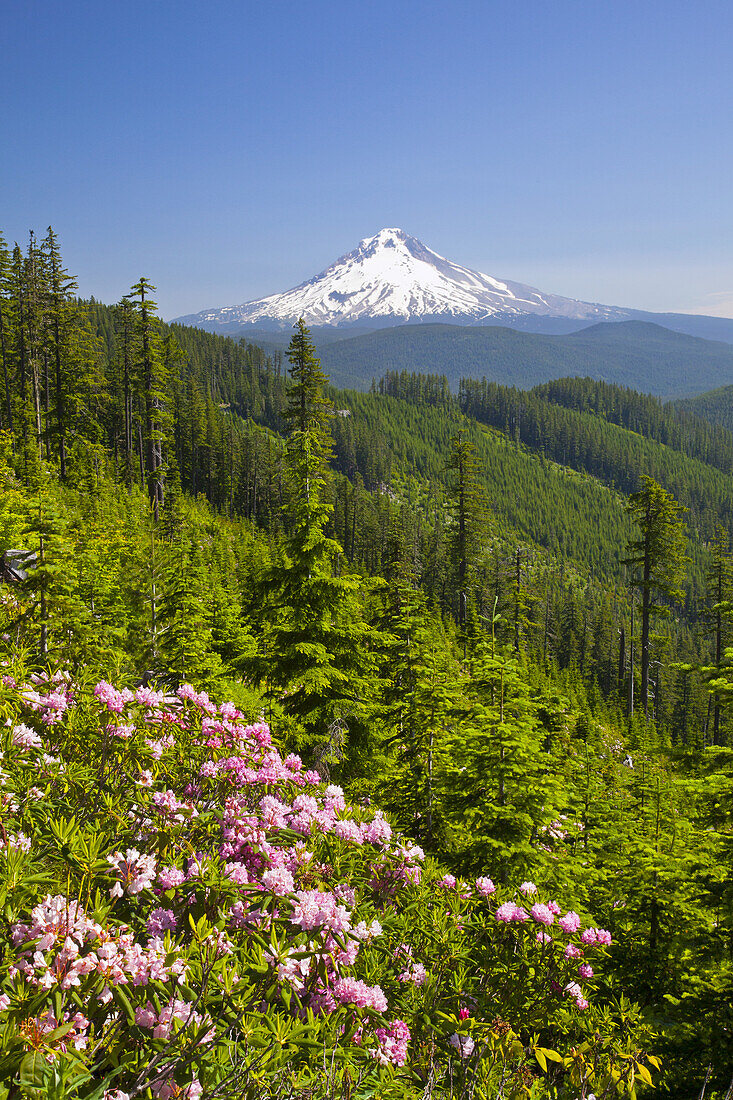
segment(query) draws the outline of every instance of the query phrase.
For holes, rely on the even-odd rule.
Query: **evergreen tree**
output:
[[[287,354],[290,364],[289,372],[292,382],[287,395],[287,404],[282,415],[290,427],[291,440],[296,442],[308,438],[313,462],[320,467],[330,455],[332,448],[330,421],[333,415],[333,405],[324,392],[329,381],[320,365],[320,361],[315,355],[315,346],[311,340],[309,331],[302,318],[296,323]]]
[[[486,534],[488,519],[485,493],[479,482],[473,443],[461,432],[452,440],[449,467],[453,475],[453,489],[452,504],[454,528],[451,542],[457,575],[458,603],[458,621],[461,631],[465,632],[468,614],[468,605],[477,568],[477,559]]]
[[[414,588],[406,576],[390,584],[387,611],[380,624],[385,634],[383,679],[384,687],[379,717],[385,728],[385,777],[379,792],[381,801],[391,810],[400,826],[413,835],[429,850],[437,851],[446,841],[442,778],[449,737],[456,729],[465,710],[464,695],[465,679],[439,617],[431,613],[421,592]]]
[[[329,421],[331,406],[323,392],[326,381],[304,323],[299,321],[288,352],[293,383],[285,416],[291,427],[285,458],[289,492],[288,529],[280,562],[272,570],[267,584],[272,594],[273,620],[266,641],[267,653],[256,662],[286,714],[298,720],[304,745],[320,741],[319,758],[340,757],[346,728],[366,722],[371,691],[369,676],[376,659],[370,649],[372,632],[364,617],[359,595],[363,585],[357,576],[335,575],[334,562],[344,557],[341,545],[324,533],[333,508],[326,498],[326,458],[330,450]]]
[[[155,520],[159,520],[160,510],[164,502],[164,466],[163,445],[167,420],[164,360],[156,311],[157,305],[151,296],[156,288],[144,276],[131,287],[130,296],[136,312],[137,381],[141,390],[144,413],[144,462],[142,440],[140,440],[140,461],[145,470],[145,478]]]
[[[115,389],[118,394],[118,401],[122,406],[121,418],[124,480],[128,485],[132,484],[134,467],[133,446],[133,401],[135,312],[131,298],[125,295],[115,309],[116,344],[114,360],[115,372]]]
[[[733,609],[733,559],[730,548],[730,539],[728,533],[722,526],[718,524],[715,540],[712,547],[712,560],[708,573],[707,593],[709,604],[707,615],[714,641],[715,677],[719,676],[723,663],[723,651],[730,646],[731,636],[731,613]],[[713,744],[721,744],[721,702],[717,693],[714,698]]]
[[[686,564],[690,560],[685,553],[685,528],[680,516],[686,509],[650,477],[644,477],[642,489],[629,497],[628,509],[639,529],[640,536],[629,543],[624,563],[632,568],[632,587],[641,594],[642,610],[641,656],[641,692],[645,716],[648,716],[650,655],[649,650],[651,614],[669,615],[669,608],[656,602],[654,597],[674,601],[682,600],[684,594],[681,588]]]
[[[2,372],[4,389],[3,400],[0,404],[1,411],[0,428],[9,432],[14,446],[13,431],[13,417],[11,391],[10,311],[13,307],[11,284],[11,274],[12,262],[11,255],[3,236],[0,232],[0,361]]]
[[[480,643],[471,662],[471,674],[467,689],[467,713],[449,740],[446,770],[446,803],[449,808],[462,861],[473,872],[485,871],[506,881],[511,873],[525,874],[542,861],[537,846],[543,828],[551,822],[562,802],[549,751],[549,711],[543,711],[539,696],[528,684],[526,668],[502,650],[494,652],[486,639]]]
[[[157,641],[154,671],[174,683],[189,682],[210,687],[223,672],[223,662],[215,650],[211,624],[209,594],[209,565],[205,561],[198,531],[180,532],[175,542],[166,549],[159,603],[157,609]]]
[[[60,478],[66,480],[67,473],[67,438],[69,427],[69,404],[76,395],[75,381],[72,377],[69,348],[69,330],[74,320],[72,293],[76,288],[76,283],[63,268],[57,237],[50,226],[43,245],[44,257],[48,275],[48,308],[47,327],[50,340],[50,352],[53,359],[56,431]]]
[[[27,590],[31,598],[26,615],[35,628],[29,635],[40,663],[48,666],[68,662],[79,665],[88,657],[93,643],[92,618],[81,597],[76,582],[76,568],[73,539],[70,529],[69,518],[51,491],[48,483],[44,483],[35,498],[30,501],[29,515],[24,535],[34,552],[29,562]]]

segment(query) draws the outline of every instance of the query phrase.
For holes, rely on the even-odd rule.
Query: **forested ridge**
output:
[[[454,389],[462,378],[481,379],[527,388],[564,375],[590,376],[597,380],[614,380],[625,386],[647,390],[667,399],[681,397],[720,385],[731,377],[733,361],[730,345],[673,331],[676,322],[671,318],[671,328],[647,321],[602,322],[565,335],[551,335],[521,331],[499,325],[405,324],[350,336],[347,329],[341,339],[324,342],[322,352],[324,365],[339,384],[365,389],[371,378],[394,372],[445,374]]]
[[[724,386],[701,394],[697,397],[676,402],[676,408],[682,413],[687,412],[704,419],[714,426],[718,426],[729,431],[733,429],[733,386]]]
[[[158,320],[152,283],[141,277],[116,307],[78,299],[52,230],[23,249],[0,246],[0,609],[7,672],[0,697],[8,727],[5,761],[21,759],[2,813],[6,907],[2,925],[0,1092],[11,1100],[50,1086],[25,1037],[34,1019],[35,1051],[61,1044],[53,1072],[69,1074],[58,1096],[218,1096],[232,1070],[218,1054],[178,1055],[166,1067],[180,1092],[155,1091],[162,1045],[144,1069],[146,1012],[163,1028],[165,982],[127,1013],[138,1062],[125,1061],[100,1022],[73,1023],[73,987],[54,986],[53,1026],[41,1027],[41,985],[27,991],[14,948],[32,938],[28,912],[44,895],[74,888],[101,928],[114,887],[91,891],[112,862],[132,929],[153,927],[133,907],[149,896],[161,934],[174,934],[188,904],[199,947],[208,935],[231,937],[232,951],[256,950],[234,927],[257,928],[297,888],[382,921],[391,944],[353,979],[344,918],[309,971],[313,942],[270,939],[278,981],[253,980],[251,1008],[210,1001],[226,1024],[215,1041],[241,1048],[265,1000],[285,1030],[278,1051],[237,1069],[237,1096],[471,1096],[596,1097],[642,1093],[649,1082],[671,1097],[726,1097],[733,1063],[733,885],[730,866],[733,757],[728,702],[733,690],[730,432],[651,398],[589,379],[559,379],[527,392],[470,380],[453,396],[444,375],[388,374],[367,393],[332,389],[302,323],[285,355]],[[59,799],[91,829],[102,804],[122,832],[138,811],[124,792],[126,782],[137,799],[151,783],[168,825],[151,834],[168,863],[190,869],[156,887],[129,855],[125,880],[114,829],[86,856],[51,816]],[[391,829],[427,854],[422,895],[404,900],[362,845],[388,845],[387,832],[365,815],[370,804],[385,808]],[[186,863],[197,851],[182,835],[189,826],[204,850],[224,813],[237,868],[218,882],[223,917]],[[319,1077],[293,1029],[305,1020],[320,1042],[345,1046],[344,1060]],[[300,835],[318,852],[314,864],[278,863],[272,852]],[[589,931],[565,949],[563,978],[550,967],[552,935],[582,925]],[[64,760],[69,773],[35,773],[22,753],[42,748]],[[252,723],[245,763],[223,756],[239,719]],[[233,804],[227,767],[272,801]],[[401,1016],[380,1024],[381,1001],[361,980],[383,983]],[[413,854],[396,858],[401,889],[419,889]],[[230,920],[249,888],[256,893],[256,923]],[[301,765],[311,787],[289,809],[287,786]],[[328,1036],[328,992],[356,981],[343,996]],[[207,1003],[204,955],[189,964],[203,986],[191,1004]],[[71,854],[52,889],[49,851]],[[269,743],[257,719],[265,718],[283,757],[266,758]],[[237,963],[255,975],[268,970],[262,954]],[[593,943],[606,953],[597,961],[572,961]],[[351,895],[329,892],[350,866]],[[97,726],[88,764],[79,738]],[[222,776],[221,806],[208,801],[216,776]],[[301,911],[303,933],[327,928]],[[212,719],[208,697],[231,700]],[[362,809],[342,820],[344,796]],[[479,951],[489,980],[470,970]],[[284,836],[257,849],[268,828]],[[76,1048],[56,1028],[84,1036]]]

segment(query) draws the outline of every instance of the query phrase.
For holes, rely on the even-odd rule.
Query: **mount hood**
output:
[[[221,332],[255,326],[274,329],[289,327],[302,316],[310,327],[357,325],[371,327],[425,321],[481,325],[486,323],[511,325],[523,318],[558,318],[581,325],[629,318],[635,312],[544,293],[524,284],[496,278],[449,261],[400,228],[387,228],[361,241],[356,249],[340,257],[322,272],[290,290],[238,305],[206,310],[175,319],[179,322]]]

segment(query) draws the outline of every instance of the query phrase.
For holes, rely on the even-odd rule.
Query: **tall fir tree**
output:
[[[716,528],[716,535],[712,547],[712,560],[708,571],[707,584],[708,607],[707,614],[709,629],[713,636],[715,668],[712,678],[717,678],[723,666],[723,655],[725,650],[730,647],[733,631],[733,558],[731,551],[729,532],[719,524]],[[714,704],[712,744],[721,744],[721,697],[715,693]]]
[[[145,472],[145,478],[155,520],[158,521],[164,501],[164,452],[163,447],[168,417],[166,406],[167,400],[165,367],[158,319],[156,314],[157,304],[151,296],[157,288],[144,276],[131,287],[130,296],[136,310],[136,328],[137,374],[142,398],[144,422],[144,451],[142,437],[140,441],[140,460]]]
[[[268,679],[270,695],[277,698],[285,713],[298,721],[300,743],[309,746],[326,767],[330,758],[342,757],[346,731],[353,727],[353,738],[367,724],[372,690],[370,679],[376,660],[371,643],[373,634],[364,616],[361,595],[363,584],[359,577],[335,572],[334,563],[343,559],[342,546],[324,532],[333,508],[326,497],[327,461],[331,445],[329,426],[332,407],[324,393],[326,380],[307,329],[302,320],[297,323],[288,353],[292,382],[285,418],[291,427],[285,457],[288,494],[287,531],[280,561],[273,568],[268,579],[273,619],[266,639],[266,650],[254,664]]]
[[[629,543],[624,563],[632,569],[632,588],[640,594],[642,615],[641,636],[641,694],[645,717],[649,712],[650,627],[652,614],[669,615],[669,603],[681,600],[684,594],[681,587],[689,559],[685,552],[686,541],[684,524],[681,517],[686,509],[675,500],[671,494],[651,478],[644,476],[641,490],[629,497],[628,510],[639,530],[639,536]],[[666,604],[658,603],[659,598],[666,600]]]
[[[76,395],[76,380],[73,376],[69,338],[75,318],[72,296],[77,284],[63,268],[58,240],[53,230],[50,226],[42,246],[46,266],[48,286],[47,295],[48,302],[46,325],[50,345],[49,350],[53,362],[56,433],[56,441],[59,465],[59,472],[62,482],[67,478],[67,440],[69,429],[70,405]]]
[[[0,232],[0,366],[2,373],[3,394],[0,404],[1,413],[0,428],[8,432],[14,449],[14,431],[11,391],[11,312],[14,306],[11,285],[12,257],[4,237]]]
[[[460,630],[465,634],[468,618],[468,606],[471,598],[478,564],[477,560],[488,529],[488,510],[485,491],[479,480],[474,448],[471,442],[462,431],[452,439],[449,466],[453,476],[452,493],[453,531],[451,540],[457,577],[458,622]]]

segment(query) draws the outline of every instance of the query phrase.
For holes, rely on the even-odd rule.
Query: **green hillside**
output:
[[[465,413],[504,432],[533,450],[564,465],[588,473],[625,493],[635,492],[643,475],[647,474],[667,487],[690,510],[690,522],[704,541],[712,539],[718,523],[730,529],[732,520],[729,504],[733,483],[730,474],[697,457],[618,425],[590,412],[560,406],[543,396],[542,390],[525,392],[484,382],[463,381],[460,390],[460,406]]]
[[[445,325],[406,325],[325,344],[321,351],[323,363],[336,385],[367,388],[372,378],[377,378],[392,370],[447,375],[450,385],[456,389],[460,378],[485,379],[526,389],[554,378],[575,374],[610,382],[667,398],[686,396],[733,380],[733,348],[729,345],[688,336],[648,323],[633,321],[611,324],[601,324],[564,336],[548,336],[525,333],[502,327],[465,327]]]
[[[675,403],[676,408],[704,419],[714,425],[718,425],[733,432],[733,385],[727,385]]]

